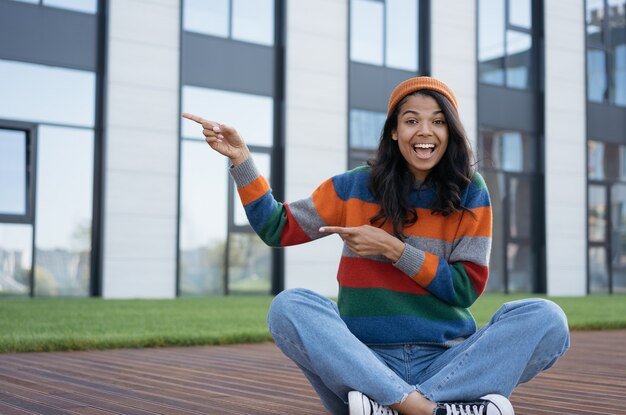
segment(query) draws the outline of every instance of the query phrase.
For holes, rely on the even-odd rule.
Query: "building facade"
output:
[[[178,296],[275,293],[285,288],[307,287],[332,296],[337,292],[336,274],[342,241],[335,236],[282,250],[267,248],[249,226],[228,173],[228,161],[209,150],[197,125],[180,119],[181,112],[192,112],[236,127],[245,138],[262,173],[268,177],[277,199],[291,201],[308,196],[324,179],[365,162],[376,149],[391,89],[399,82],[415,75],[430,75],[445,81],[457,94],[461,116],[493,200],[494,234],[488,290],[500,292],[545,292],[551,295],[579,295],[626,292],[626,0],[7,0],[0,0],[0,296],[101,296],[105,298],[172,298]]]

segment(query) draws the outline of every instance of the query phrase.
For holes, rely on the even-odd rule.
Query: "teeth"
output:
[[[420,148],[424,149],[433,148],[436,146],[433,144],[416,144],[415,143],[414,148]]]

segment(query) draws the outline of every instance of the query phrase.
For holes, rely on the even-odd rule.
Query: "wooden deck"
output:
[[[0,354],[0,415],[46,414],[124,415],[243,414],[325,414],[324,410],[311,388],[295,366],[271,343],[252,345],[46,353]],[[596,332],[573,332],[571,350],[555,367],[517,390],[512,398],[517,415],[578,414],[626,415],[626,330]]]

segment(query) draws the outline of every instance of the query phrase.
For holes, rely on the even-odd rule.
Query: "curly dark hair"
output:
[[[434,98],[442,109],[448,128],[448,143],[446,151],[440,161],[435,165],[421,185],[422,188],[434,188],[436,196],[431,207],[433,214],[449,215],[454,212],[468,210],[461,205],[461,195],[470,183],[474,172],[472,151],[465,131],[456,110],[444,96],[432,90],[420,90],[410,94],[399,102],[387,118],[383,128],[377,153],[373,159],[368,160],[368,164],[371,168],[369,187],[370,192],[381,204],[381,210],[369,222],[381,227],[389,220],[393,226],[393,234],[400,239],[406,239],[402,229],[417,222],[418,218],[416,210],[411,208],[409,196],[415,182],[415,178],[409,169],[396,141],[392,140],[392,132],[397,128],[399,108],[404,104],[409,96],[420,94]]]

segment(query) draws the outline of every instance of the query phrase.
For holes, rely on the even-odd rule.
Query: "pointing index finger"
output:
[[[182,113],[182,117],[193,121],[197,123],[202,125],[203,127],[208,128],[207,126],[210,126],[210,128],[218,127],[220,126],[216,123],[211,121],[206,120],[203,118],[199,116],[189,113]]]
[[[331,226],[324,226],[319,229],[320,232],[331,233],[345,234],[349,234],[350,232],[349,233],[350,228],[349,227]]]

